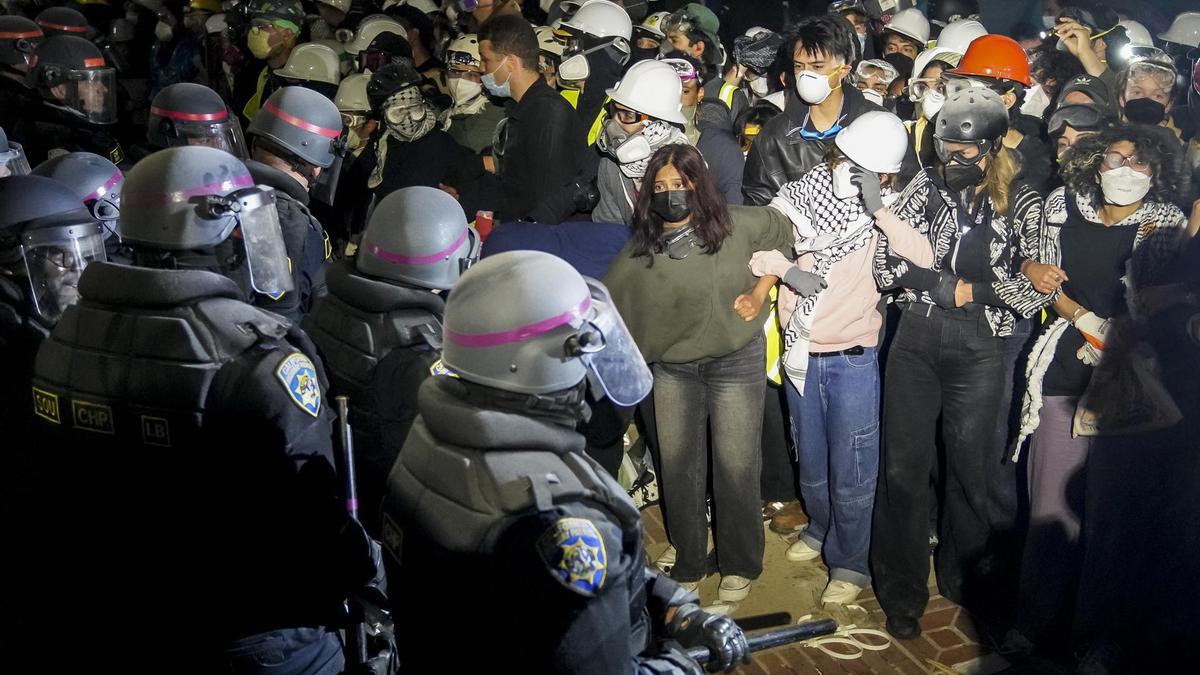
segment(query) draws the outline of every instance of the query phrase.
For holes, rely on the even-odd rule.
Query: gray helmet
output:
[[[386,196],[375,208],[366,227],[356,260],[358,272],[374,277],[407,283],[430,289],[445,290],[453,286],[461,274],[479,258],[480,239],[474,230],[468,226],[462,208],[456,200],[442,190],[424,186],[413,186],[394,191]]]
[[[597,397],[607,395],[616,405],[634,405],[649,393],[653,377],[601,282],[584,278],[566,262],[545,252],[513,251],[490,256],[469,269],[454,287],[445,307],[443,363],[463,380],[515,393],[542,395],[570,389],[587,377]]]
[[[238,222],[232,213],[215,213],[205,207],[205,196],[225,196],[237,190],[254,186],[254,181],[244,164],[237,158],[223,151],[202,146],[184,146],[155,152],[137,163],[127,174],[120,200],[124,209],[121,220],[124,241],[132,245],[170,251],[182,251],[212,248],[226,240]]]
[[[93,217],[105,227],[105,236],[120,235],[118,221],[120,206],[120,191],[124,181],[124,174],[108,159],[89,152],[72,152],[43,161],[33,170],[33,174],[51,178],[71,187],[91,211]]]
[[[942,145],[947,142],[956,143],[969,143],[979,146],[981,150],[980,156],[996,149],[1009,127],[1009,114],[1000,96],[988,88],[972,87],[950,95],[936,117],[935,148],[943,162],[948,161],[949,153],[943,151]]]
[[[196,144],[209,146],[224,150],[241,158],[246,158],[247,154],[240,124],[217,92],[203,85],[194,83],[176,83],[163,88],[153,99],[147,124],[147,141],[156,148]]]
[[[133,246],[179,253],[197,250],[214,250],[226,243],[236,226],[240,232],[231,255],[217,255],[221,272],[244,284],[246,290],[277,298],[295,287],[276,209],[274,191],[256,186],[250,172],[240,160],[226,152],[203,146],[186,146],[161,150],[143,159],[129,172],[121,195],[123,240]]]
[[[292,86],[281,88],[271,95],[255,115],[247,130],[248,135],[262,136],[309,164],[326,169],[332,165],[336,156],[342,153],[344,145],[341,116],[335,104],[327,97],[315,91],[301,87]]]

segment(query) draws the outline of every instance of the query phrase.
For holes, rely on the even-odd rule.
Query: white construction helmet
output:
[[[535,26],[534,29],[540,51],[548,53],[558,57],[562,57],[566,47],[565,43],[555,35],[555,29],[549,26]]]
[[[562,22],[561,27],[567,28],[599,38],[622,38],[627,41],[632,40],[632,22],[628,13],[620,6],[608,0],[588,0],[575,14],[570,20]]]
[[[634,110],[671,123],[687,124],[681,110],[682,83],[675,69],[668,64],[655,60],[643,60],[634,64],[614,88],[609,89],[605,92],[612,100]]]
[[[664,11],[660,11],[649,14],[637,28],[661,39],[665,38],[664,26],[671,13]]]
[[[1145,26],[1139,22],[1131,19],[1124,19],[1117,24],[1124,27],[1131,47],[1155,47],[1151,34]]]
[[[903,122],[895,115],[889,112],[876,110],[863,113],[835,136],[835,145],[844,155],[860,167],[876,173],[895,173],[899,171],[908,147],[908,135]]]
[[[322,44],[312,43],[303,43],[293,49],[284,67],[273,70],[274,74],[280,77],[289,79],[320,82],[335,85],[339,84],[341,77],[341,65],[337,53],[330,47]]]
[[[363,20],[353,38],[345,47],[346,52],[355,55],[367,48],[380,33],[393,33],[407,40],[407,32],[403,25],[397,21],[385,15],[373,15]]]
[[[340,82],[335,98],[335,104],[340,112],[360,113],[370,111],[371,107],[367,93],[367,89],[371,75],[364,73],[355,73],[348,76]]]
[[[1200,47],[1200,12],[1183,12],[1176,16],[1168,30],[1164,33],[1159,33],[1158,38],[1162,40],[1192,47]]]
[[[478,43],[477,34],[469,33],[459,36],[449,43],[446,52],[447,56],[446,60],[449,66],[459,65],[481,67],[482,63]]]
[[[978,21],[971,19],[959,19],[946,25],[937,38],[936,47],[954,52],[960,55],[965,54],[968,47],[973,40],[987,34],[986,28]]]
[[[929,39],[930,27],[928,20],[922,12],[915,8],[909,8],[900,11],[893,15],[890,22],[885,26],[885,30],[891,31],[909,38],[925,45]]]

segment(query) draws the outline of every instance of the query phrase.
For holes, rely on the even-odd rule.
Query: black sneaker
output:
[[[888,616],[886,622],[886,629],[889,634],[894,637],[901,640],[912,640],[921,635],[922,630],[917,619],[912,617],[904,616]]]

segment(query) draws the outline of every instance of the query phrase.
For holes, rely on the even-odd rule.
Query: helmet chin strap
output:
[[[485,406],[536,417],[544,418],[572,427],[580,422],[586,422],[591,416],[591,410],[586,401],[587,378],[578,384],[567,389],[547,394],[524,394],[506,391],[466,381],[459,379],[455,381],[457,393],[463,400]]]

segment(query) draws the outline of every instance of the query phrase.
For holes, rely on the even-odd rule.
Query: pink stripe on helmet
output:
[[[446,257],[460,246],[468,238],[468,233],[465,228],[461,235],[445,249],[428,255],[420,256],[406,256],[381,248],[377,243],[369,243],[366,247],[372,254],[387,262],[394,264],[413,265],[427,265],[443,261]]]
[[[233,177],[232,179],[208,184],[187,190],[166,192],[123,193],[122,198],[123,205],[136,206],[159,206],[186,201],[192,197],[203,195],[224,194],[239,188],[250,187],[254,185],[254,181],[249,175]]]
[[[590,294],[576,307],[556,316],[509,330],[482,334],[468,334],[460,333],[444,328],[444,336],[462,346],[472,348],[481,348],[494,347],[515,342],[519,342],[546,333],[583,317],[590,307],[591,299]]]
[[[111,177],[100,187],[95,191],[93,199],[97,199],[105,197],[112,189],[123,180],[123,174],[118,168]]]

